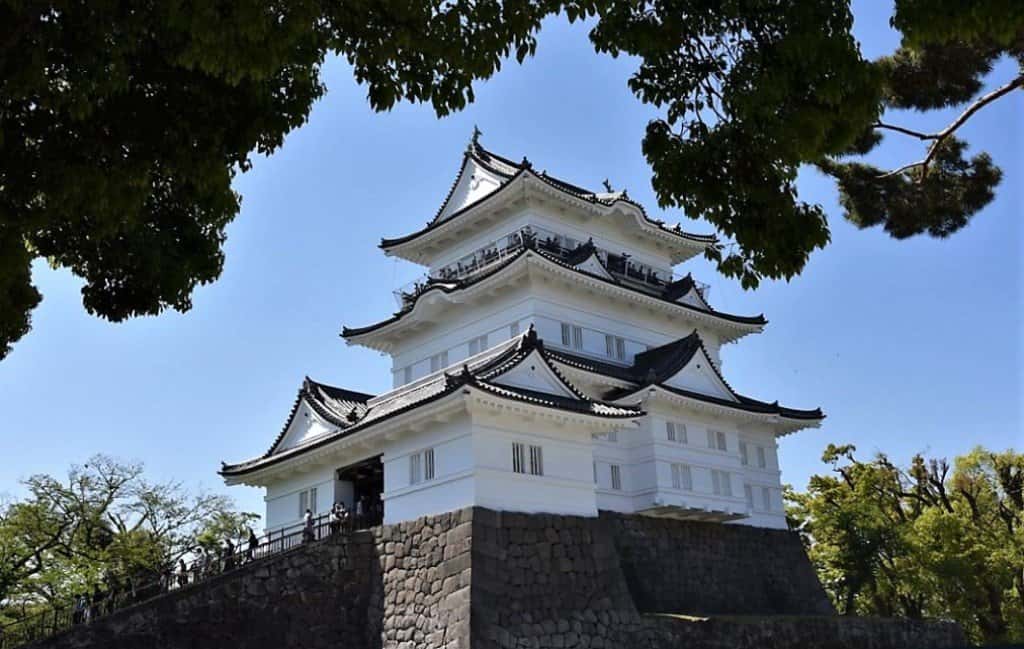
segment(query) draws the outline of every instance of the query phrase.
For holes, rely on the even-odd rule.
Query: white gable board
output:
[[[440,214],[437,220],[442,221],[454,213],[482,199],[498,189],[501,185],[501,177],[485,170],[472,158],[467,156],[459,179],[449,200]]]
[[[303,398],[293,418],[289,424],[285,435],[279,444],[275,449],[275,453],[299,446],[310,440],[335,431],[336,427],[323,420],[316,412],[311,409],[304,398]]]
[[[533,351],[530,355],[510,371],[495,378],[492,382],[499,385],[521,388],[571,398],[577,398],[553,372],[537,351]]]
[[[734,396],[715,371],[711,362],[703,349],[699,349],[690,360],[688,364],[671,377],[664,381],[665,385],[714,397],[736,401]]]
[[[610,274],[593,253],[587,259],[575,266],[576,269],[586,272],[608,279],[613,279]]]

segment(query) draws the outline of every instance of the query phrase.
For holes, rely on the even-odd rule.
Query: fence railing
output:
[[[308,543],[321,540],[378,522],[365,517],[361,521],[351,517],[345,520],[331,520],[328,514],[314,518],[312,526],[301,523],[266,534],[255,545],[243,544],[231,552],[200,554],[190,562],[181,563],[159,575],[135,583],[131,581],[121,588],[99,591],[63,606],[54,606],[45,611],[27,616],[0,628],[0,649],[9,649],[43,639],[75,626],[92,623],[122,609],[202,582],[210,578]]]
[[[563,258],[571,255],[582,242],[536,226],[526,226],[478,249],[459,260],[440,269],[434,274],[425,274],[392,291],[400,308],[406,307],[434,282],[443,281],[455,281],[467,278],[490,268],[518,252],[525,244],[526,239],[532,239],[541,250]],[[610,272],[649,289],[660,290],[670,283],[683,277],[674,273],[667,275],[648,266],[630,260],[626,253],[616,254],[600,248],[598,252]],[[704,298],[708,299],[709,286],[701,282],[695,282],[697,289]]]

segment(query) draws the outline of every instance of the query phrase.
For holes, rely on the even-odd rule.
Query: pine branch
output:
[[[903,128],[890,125],[884,125],[879,122],[875,126],[879,128],[887,128],[920,138],[933,140],[924,159],[904,166],[877,177],[883,179],[894,176],[916,167],[922,167],[921,181],[926,177],[929,166],[943,143],[948,138],[980,109],[1018,88],[1024,87],[1024,75],[1020,75],[1008,83],[981,97],[970,106],[955,120],[941,132],[933,134],[926,134]]]

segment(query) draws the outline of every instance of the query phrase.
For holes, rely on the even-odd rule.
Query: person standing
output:
[[[188,569],[186,564],[183,558],[180,558],[178,568],[177,581],[179,588],[187,586],[188,582]]]
[[[315,540],[314,523],[313,515],[311,509],[307,508],[305,512],[303,534],[303,542],[307,542]]]
[[[235,566],[235,547],[230,538],[225,538],[223,549],[223,568],[225,571],[233,569]]]
[[[248,561],[252,561],[255,558],[256,552],[259,546],[259,540],[250,526],[248,529],[248,544],[247,557]]]

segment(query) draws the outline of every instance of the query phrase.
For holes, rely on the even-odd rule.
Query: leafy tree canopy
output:
[[[954,233],[991,200],[1001,172],[984,152],[970,157],[956,130],[982,107],[1024,85],[1024,74],[979,98],[983,81],[997,59],[1008,54],[1024,62],[1024,5],[1014,0],[896,0],[892,23],[905,36],[899,51],[878,61],[865,61],[853,36],[849,0],[640,0],[452,0],[444,3],[350,0],[159,2],[131,5],[109,0],[0,1],[0,358],[30,329],[30,313],[42,298],[31,282],[30,263],[40,257],[85,279],[83,301],[87,311],[115,321],[168,309],[188,310],[194,287],[217,279],[222,269],[225,228],[238,211],[240,198],[230,189],[234,173],[248,169],[252,153],[271,153],[305,118],[324,90],[319,69],[328,52],[347,58],[375,110],[388,110],[398,101],[429,102],[440,117],[473,101],[473,82],[492,76],[510,54],[520,61],[534,53],[542,19],[552,14],[596,19],[590,36],[597,52],[638,56],[641,65],[628,84],[640,100],[663,109],[663,117],[649,123],[643,144],[659,202],[712,222],[734,246],[710,252],[722,271],[752,288],[763,278],[790,278],[802,270],[811,252],[828,244],[830,234],[822,207],[799,200],[794,181],[801,166],[813,165],[837,180],[846,218],[861,227],[882,226],[895,237]],[[888,172],[857,159],[878,144],[883,133],[917,138],[927,145],[922,160]],[[930,109],[968,104],[962,116],[938,133],[883,122],[887,108]]]
[[[907,468],[898,467],[882,454],[867,462],[856,459],[853,446],[829,446],[822,459],[833,466],[833,474],[812,476],[806,493],[787,492],[789,522],[802,534],[827,591],[843,614],[945,618],[959,622],[971,638],[988,644],[1024,641],[1024,455],[1011,451],[997,453],[978,448],[956,460],[952,468],[946,461],[915,456]]]
[[[85,464],[72,466],[64,480],[48,475],[34,475],[23,482],[27,497],[0,505],[0,622],[48,604],[67,604],[78,593],[113,589],[116,584],[148,582],[154,579],[205,540],[221,544],[225,538],[241,539],[245,527],[259,517],[254,514],[237,512],[230,498],[221,495],[190,492],[177,482],[154,483],[144,478],[142,466],[96,455]]]

